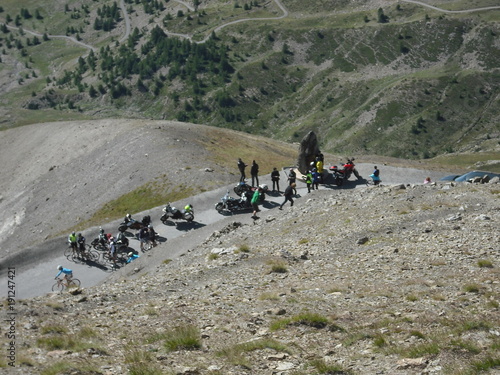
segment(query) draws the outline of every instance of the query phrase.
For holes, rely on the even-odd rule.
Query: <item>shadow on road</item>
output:
[[[193,229],[197,229],[205,226],[207,225],[200,223],[196,222],[192,221],[194,222],[181,222],[177,223],[176,228],[177,229],[181,231],[188,231]]]

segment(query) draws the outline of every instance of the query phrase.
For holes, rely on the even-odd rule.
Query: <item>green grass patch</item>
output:
[[[316,328],[324,328],[330,323],[329,319],[321,315],[316,313],[305,312],[290,318],[279,319],[271,323],[270,328],[271,331],[274,331],[285,328],[287,326],[293,324],[304,325]],[[333,330],[338,330],[337,328]]]
[[[201,348],[201,338],[199,330],[195,326],[189,325],[185,325],[187,326],[178,327],[168,332],[166,335],[167,338],[164,343],[165,348],[169,351],[188,350],[196,350]]]
[[[476,294],[480,292],[480,285],[473,283],[469,284],[464,285],[463,290],[468,293],[476,293]]]
[[[154,363],[155,359],[152,353],[144,350],[133,349],[128,352],[125,358],[125,362],[128,366],[129,372],[130,375],[169,375],[164,372]]]
[[[477,263],[478,267],[483,268],[493,268],[493,264],[491,260],[483,259],[482,260],[478,260]]]
[[[100,209],[89,219],[78,224],[78,228],[83,227],[88,227],[112,220],[122,217],[126,213],[132,214],[163,205],[169,202],[172,202],[195,195],[194,189],[190,187],[182,185],[176,187],[170,191],[168,189],[169,184],[167,178],[162,178],[148,183],[114,200],[107,203]]]
[[[325,374],[329,375],[340,374],[347,375],[352,373],[351,371],[344,368],[340,365],[336,364],[329,364],[324,361],[325,360],[320,359],[316,359],[309,362],[309,366],[313,368],[314,368],[318,375],[319,374]]]
[[[98,367],[88,363],[83,363],[79,362],[78,364],[74,364],[70,362],[66,361],[61,361],[59,362],[53,363],[41,371],[40,375],[50,375],[73,374],[71,373],[78,374],[96,374],[101,373],[98,371]]]
[[[264,338],[230,346],[227,347],[219,351],[216,355],[227,358],[230,363],[234,365],[238,365],[250,369],[251,365],[248,359],[244,357],[243,353],[259,350],[270,349],[279,352],[291,353],[291,349],[287,346],[283,344],[276,340],[272,339]]]

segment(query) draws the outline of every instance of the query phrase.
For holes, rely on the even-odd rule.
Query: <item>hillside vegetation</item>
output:
[[[0,9],[0,41],[1,47],[0,83],[2,128],[46,121],[103,117],[122,117],[178,120],[229,128],[289,141],[298,141],[311,129],[322,135],[322,147],[326,152],[368,154],[408,158],[430,158],[444,153],[485,151],[498,152],[499,123],[500,49],[498,44],[500,10],[474,10],[499,5],[492,0],[428,2],[442,11],[405,1],[294,1],[198,1],[183,3],[175,1],[126,0],[123,9],[118,1],[102,1],[85,4],[75,1],[43,1],[37,2],[5,0]]]

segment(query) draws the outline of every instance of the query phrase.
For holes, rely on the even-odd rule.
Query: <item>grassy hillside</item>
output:
[[[172,119],[230,128],[290,141],[299,141],[310,129],[320,133],[324,151],[339,153],[373,154],[409,158],[430,158],[443,153],[481,151],[498,152],[500,73],[498,66],[500,51],[497,40],[500,32],[500,10],[448,13],[406,2],[386,1],[281,1],[287,14],[273,1],[228,2],[210,1],[188,3],[189,7],[177,2],[127,1],[126,8],[131,27],[127,38],[125,16],[117,2],[106,1],[83,4],[75,1],[39,2],[35,8],[31,2],[6,0],[0,12],[0,41],[2,49],[0,75],[2,128],[44,121],[105,117]],[[457,11],[498,5],[492,0],[427,2],[444,10]],[[70,36],[88,46],[80,45],[55,35]]]

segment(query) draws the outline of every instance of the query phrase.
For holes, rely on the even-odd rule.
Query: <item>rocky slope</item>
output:
[[[350,190],[318,190],[297,199],[294,207],[286,206],[283,211],[276,210],[254,222],[245,216],[222,227],[199,243],[186,236],[179,239],[187,249],[183,256],[171,260],[162,245],[128,265],[104,284],[75,293],[53,294],[30,300],[16,301],[9,312],[15,312],[15,368],[8,366],[9,359],[2,358],[0,373],[19,374],[407,374],[445,374],[500,373],[499,281],[500,249],[498,223],[500,219],[499,184],[466,184],[456,185],[385,186]],[[7,329],[4,324],[1,328],[3,352],[8,351]]]

